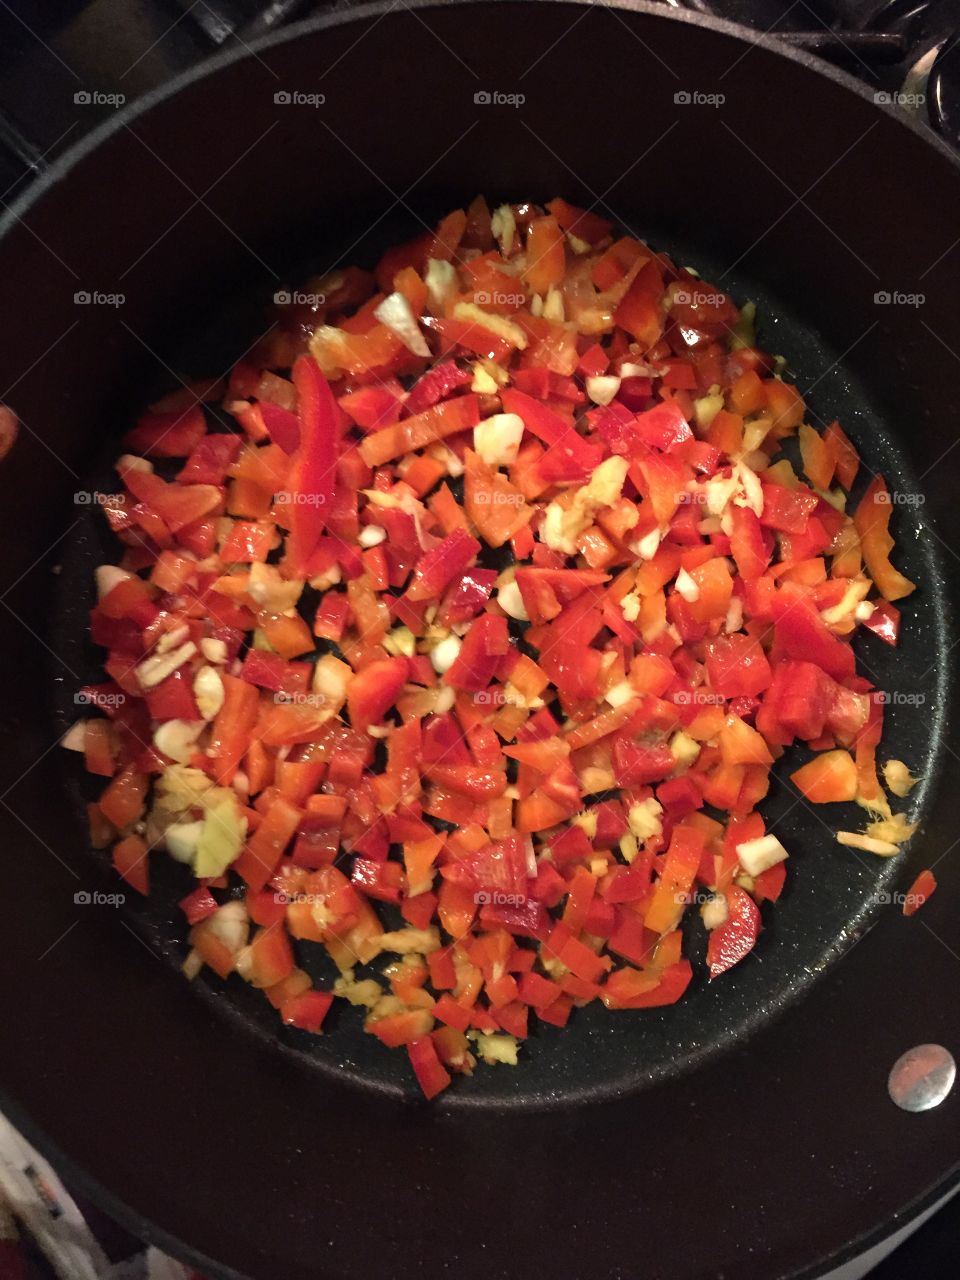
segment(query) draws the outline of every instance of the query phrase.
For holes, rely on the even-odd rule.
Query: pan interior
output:
[[[687,922],[687,947],[699,972],[681,1003],[665,1009],[609,1013],[597,1002],[576,1012],[565,1030],[539,1024],[521,1051],[521,1065],[513,1070],[479,1069],[444,1097],[444,1106],[551,1106],[621,1094],[693,1067],[741,1040],[759,1023],[780,1013],[853,946],[883,908],[877,898],[896,871],[892,862],[842,848],[833,841],[833,829],[860,829],[865,815],[854,805],[812,809],[782,780],[807,757],[794,747],[778,762],[770,794],[760,809],[791,855],[786,891],[777,905],[764,907],[764,930],[753,956],[715,983],[706,983],[702,963],[706,937],[697,918]],[[808,396],[809,419],[822,426],[838,417],[857,445],[866,465],[853,496],[858,497],[870,472],[881,471],[898,493],[920,492],[890,424],[861,376],[764,280],[736,270],[705,245],[672,239],[669,228],[646,227],[641,210],[631,223],[655,245],[729,290],[739,303],[752,298],[758,305],[758,345],[787,359],[787,373]],[[901,758],[925,781],[911,796],[910,818],[920,819],[936,781],[939,710],[943,705],[941,578],[934,539],[924,537],[923,504],[918,502],[897,508],[898,566],[922,587],[905,605],[901,647],[894,651],[869,634],[857,639],[858,669],[891,695],[879,759]],[[307,1067],[389,1095],[415,1095],[404,1055],[388,1052],[361,1028],[361,1011],[336,1001],[321,1038],[282,1027],[267,1000],[236,977],[225,984],[206,969],[183,999],[204,999],[218,1016],[296,1056]],[[99,653],[86,639],[86,610],[94,603],[93,568],[116,557],[116,547],[98,508],[85,507],[63,553],[52,623],[52,646],[66,665],[90,681],[100,678]],[[171,388],[169,368],[192,378],[225,371],[262,329],[266,297],[240,295],[209,313],[165,352],[166,369],[144,357],[143,403]],[[151,858],[152,897],[126,905],[129,921],[173,969],[186,955],[186,925],[176,903],[192,887],[189,872],[160,852]],[[60,765],[75,824],[74,848],[86,848],[84,804],[96,794],[77,757],[64,751]],[[383,248],[416,232],[418,227],[385,221],[349,257],[372,266]],[[110,462],[119,450],[112,443],[84,481],[89,492],[112,492],[116,485]],[[334,974],[321,946],[300,943],[301,960],[321,984]],[[65,728],[77,717],[73,687],[54,682],[57,723]],[[294,284],[331,264],[314,253],[290,259],[289,281]],[[115,442],[130,418],[110,424]],[[107,856],[84,852],[103,872]]]

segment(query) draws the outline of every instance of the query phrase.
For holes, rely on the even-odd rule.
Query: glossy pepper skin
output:
[[[728,890],[726,896],[728,915],[726,921],[711,931],[708,945],[707,960],[711,980],[740,962],[753,949],[761,927],[760,912],[750,895],[734,884]]]
[[[326,525],[326,514],[334,502],[337,463],[339,411],[328,382],[311,356],[300,356],[293,367],[293,381],[297,391],[297,410],[299,426],[299,441],[289,482],[292,505],[288,538],[288,552],[293,566],[306,567]]]

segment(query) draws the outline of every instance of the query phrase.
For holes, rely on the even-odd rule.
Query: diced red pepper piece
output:
[[[524,903],[517,905],[494,903],[483,905],[480,911],[480,922],[487,928],[502,927],[516,936],[526,937],[542,941],[548,937],[550,932],[550,918],[542,904],[531,899]]]
[[[451,1084],[451,1077],[439,1059],[434,1042],[429,1035],[408,1043],[407,1048],[409,1057],[424,1096],[429,1100]]]
[[[786,586],[774,596],[771,605],[775,636],[775,646],[778,656],[814,663],[840,683],[855,674],[855,661],[852,648],[830,632],[815,607],[802,592],[789,592]]]
[[[456,578],[464,572],[481,549],[481,544],[463,528],[455,530],[430,550],[426,552],[418,562],[406,594],[408,599],[415,601],[438,599],[445,588]]]
[[[890,494],[882,477],[874,476],[855,511],[854,520],[860,539],[862,554],[868,571],[881,594],[887,601],[895,601],[913,592],[916,585],[895,569],[888,557],[895,544],[889,528],[893,507]]]
[[[380,723],[388,709],[394,705],[407,679],[409,671],[409,660],[401,655],[374,661],[355,674],[348,683],[347,704],[351,725],[355,730],[366,732],[369,727]]]
[[[120,841],[114,847],[112,853],[112,861],[114,868],[127,884],[146,897],[149,892],[149,883],[148,848],[145,841],[132,833]]]
[[[641,972],[627,969],[615,970],[609,977],[603,988],[602,997],[604,1004],[610,1009],[627,1009],[659,1007],[675,1003],[683,995],[693,976],[692,966],[688,960],[681,960],[661,971],[651,970]]]
[[[896,647],[898,643],[901,618],[900,611],[892,604],[885,600],[873,602],[875,607],[871,615],[862,625],[891,647]]]
[[[849,752],[842,750],[833,750],[819,755],[791,775],[791,780],[801,794],[811,803],[819,804],[854,800],[857,794],[858,786],[857,767]]]
[[[193,925],[215,913],[219,909],[219,904],[206,884],[202,884],[180,901],[179,905],[183,911],[189,924]]]
[[[646,927],[659,934],[664,934],[675,928],[683,913],[684,895],[690,891],[702,857],[705,843],[704,833],[699,829],[688,826],[678,826],[674,830],[653,896],[644,917]]]
[[[306,566],[325,527],[327,513],[334,500],[338,449],[338,410],[329,385],[313,357],[301,355],[293,366],[293,380],[297,390],[298,415],[300,434],[299,444],[288,483],[290,494],[290,524],[287,548],[288,558],[297,571]]]
[[[909,917],[915,914],[933,894],[937,887],[937,882],[931,870],[924,870],[917,876],[904,898],[902,911],[904,915]]]
[[[760,912],[750,895],[736,885],[731,885],[726,892],[727,918],[723,923],[711,931],[708,944],[707,959],[711,980],[732,967],[745,957],[753,948],[757,939],[761,924]]]
[[[269,400],[261,400],[259,406],[263,421],[271,440],[289,455],[293,455],[299,447],[301,437],[298,415]]]
[[[476,395],[467,394],[441,403],[401,422],[387,426],[365,438],[359,446],[361,456],[368,465],[375,467],[402,455],[427,446],[456,433],[474,427],[479,421],[479,402]]]
[[[710,685],[716,692],[726,697],[753,696],[763,692],[772,682],[772,671],[766,656],[758,641],[742,632],[708,641],[706,662]]]
[[[559,446],[566,452],[574,467],[579,468],[579,475],[584,476],[590,473],[598,464],[602,456],[597,448],[577,433],[573,426],[547,406],[521,391],[511,388],[504,388],[501,395],[504,412],[517,414],[523,421],[525,428],[549,446]]]
[[[284,1001],[281,1007],[281,1016],[284,1023],[315,1034],[319,1033],[323,1022],[334,1000],[333,993],[310,990],[294,996]]]
[[[776,666],[772,683],[763,695],[763,709],[758,715],[757,728],[769,736],[776,734],[775,740],[787,746],[795,737],[811,741],[821,736],[834,702],[836,683],[818,666],[811,662],[786,660]]]
[[[547,1007],[561,995],[561,989],[556,983],[532,971],[522,975],[518,985],[518,996],[521,1001],[533,1007],[539,1011]]]
[[[636,437],[643,445],[667,452],[693,438],[693,433],[677,401],[669,400],[636,415],[632,429]]]
[[[452,582],[445,594],[436,618],[441,626],[448,627],[467,621],[476,616],[484,607],[491,593],[497,577],[496,570],[472,568],[460,574],[456,581]]]
[[[218,486],[224,483],[230,466],[235,462],[243,443],[242,437],[235,434],[222,432],[205,435],[193,449],[176,478],[177,482],[183,484],[205,484]]]
[[[471,372],[461,369],[451,360],[440,363],[421,376],[411,389],[406,400],[405,409],[411,415],[416,415],[445,399],[457,388],[471,382],[473,376]]]
[[[400,902],[403,877],[403,868],[399,863],[376,861],[360,857],[355,859],[351,880],[355,887],[368,896],[382,901],[396,904]]]
[[[618,785],[622,787],[635,787],[663,779],[677,768],[677,762],[666,743],[655,747],[646,747],[622,737],[617,737],[614,742],[613,751],[614,770]]]
[[[470,692],[479,692],[485,690],[497,673],[503,658],[509,650],[510,644],[506,619],[492,614],[484,614],[474,622],[463,639],[457,658],[445,675],[445,680],[448,685]]]

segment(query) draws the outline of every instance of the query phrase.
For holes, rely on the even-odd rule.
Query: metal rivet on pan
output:
[[[945,1047],[935,1044],[921,1044],[904,1053],[895,1063],[888,1076],[888,1091],[893,1102],[902,1109],[911,1112],[921,1112],[938,1106],[950,1093],[956,1079],[956,1064],[952,1055]]]

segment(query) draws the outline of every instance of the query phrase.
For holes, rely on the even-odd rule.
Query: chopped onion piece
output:
[[[407,298],[401,292],[394,292],[386,297],[376,308],[374,312],[375,317],[395,334],[413,354],[428,359],[431,353]]]
[[[134,577],[135,575],[115,565],[99,565],[95,571],[95,577],[98,599],[102,599],[117,585]]]
[[[61,740],[61,746],[69,750],[81,753],[85,751],[86,732],[87,720],[83,719],[76,722],[64,735]]]
[[[621,384],[621,378],[614,375],[600,375],[586,378],[585,388],[589,397],[595,403],[602,406],[610,404],[617,394]]]
[[[452,667],[460,652],[461,642],[456,636],[451,635],[440,641],[431,651],[431,663],[438,674],[443,674]]]
[[[205,665],[196,672],[193,683],[193,690],[199,711],[205,721],[212,721],[223,706],[225,695],[224,685],[219,673],[213,666]]]
[[[437,314],[443,315],[448,299],[457,293],[458,288],[456,270],[450,262],[444,260],[428,259],[424,277],[431,309]]]
[[[715,894],[706,901],[701,908],[701,916],[706,930],[713,930],[726,922],[729,913],[726,898],[721,894]]]
[[[529,621],[529,617],[519,588],[515,581],[511,581],[498,588],[497,600],[501,607],[508,616],[518,621]]]
[[[365,548],[371,548],[385,541],[387,536],[386,531],[382,526],[372,524],[362,527],[358,535],[358,543]]]
[[[755,877],[776,864],[787,859],[788,853],[777,837],[769,834],[740,844],[735,848],[741,868],[751,876]]]
[[[515,413],[502,413],[493,415],[477,424],[474,430],[474,449],[488,466],[510,465],[516,461],[524,429],[524,421]]]
[[[190,721],[182,719],[171,719],[160,724],[153,734],[153,745],[159,753],[181,764],[188,763],[197,739],[204,726],[203,721]]]
[[[699,599],[700,591],[698,584],[685,569],[681,568],[678,573],[675,582],[676,591],[687,603],[694,603]]]
[[[171,652],[150,657],[143,662],[135,669],[142,689],[147,690],[159,684],[197,653],[196,646],[191,640]]]

